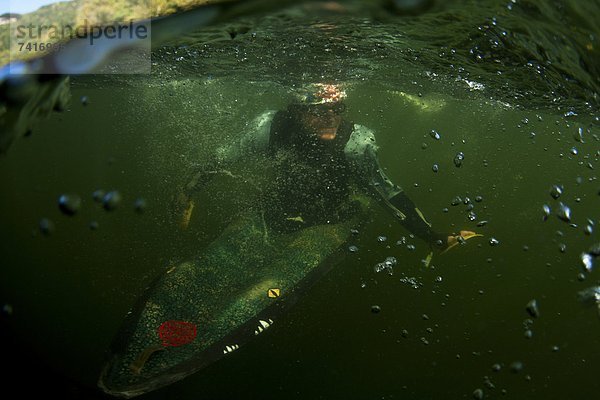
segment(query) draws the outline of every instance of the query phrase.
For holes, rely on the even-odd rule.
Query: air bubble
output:
[[[60,196],[58,201],[60,210],[63,214],[71,216],[75,215],[79,210],[81,206],[81,199],[78,195],[72,194],[64,194]]]
[[[46,236],[50,236],[54,231],[55,230],[55,226],[53,222],[50,219],[46,218],[42,218],[39,222],[39,229],[42,234]]]
[[[530,316],[534,317],[535,318],[539,317],[539,310],[537,302],[537,300],[533,299],[528,303],[527,302],[526,310]]]
[[[13,315],[14,311],[13,306],[10,304],[6,303],[2,305],[1,312],[4,317],[5,316],[9,317]]]
[[[544,204],[542,208],[543,210],[543,221],[546,221],[551,213],[551,210],[549,206],[545,204]]]
[[[457,153],[453,160],[456,167],[461,167],[464,160],[464,153],[462,152],[458,152],[460,153]]]
[[[559,250],[561,253],[565,253],[567,248],[566,244],[562,243],[560,243],[559,246]]]
[[[562,220],[566,222],[570,222],[571,218],[571,212],[570,208],[563,203],[561,202],[559,205],[559,209],[557,212],[557,216]]]
[[[584,143],[584,140],[583,135],[584,131],[582,127],[579,127],[575,133],[574,134],[574,138],[577,142]]]
[[[484,376],[484,385],[489,389],[495,389],[496,386],[493,383],[488,376]]]
[[[511,363],[510,368],[512,373],[518,373],[522,371],[524,367],[523,363],[519,361],[514,361],[516,362]]]
[[[397,264],[397,259],[395,257],[391,256],[386,258],[385,263],[390,265],[393,266]]]
[[[553,185],[550,191],[552,198],[557,199],[560,197],[563,191],[563,188],[557,185]]]
[[[104,209],[108,211],[112,211],[116,209],[120,203],[121,201],[121,196],[119,192],[117,191],[110,191],[103,197],[102,201]]]
[[[145,211],[147,204],[146,200],[143,198],[139,198],[135,200],[134,204],[134,208],[137,213],[142,213]]]
[[[587,253],[582,253],[580,257],[585,270],[589,272],[591,272],[593,268],[593,257],[591,254]]]
[[[92,196],[93,200],[99,203],[101,203],[105,195],[105,191],[98,189],[92,193]]]

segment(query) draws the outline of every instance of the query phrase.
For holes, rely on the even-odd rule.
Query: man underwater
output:
[[[454,235],[436,233],[414,204],[401,189],[387,178],[377,160],[377,145],[372,131],[343,118],[345,92],[335,85],[317,84],[304,97],[281,111],[268,111],[256,118],[239,142],[219,149],[211,163],[200,170],[178,195],[177,200],[182,210],[181,226],[187,229],[194,206],[193,194],[203,188],[217,174],[231,174],[227,168],[238,159],[243,161],[262,157],[272,166],[266,190],[262,190],[258,207],[250,207],[231,223],[220,236],[189,261],[171,267],[153,284],[126,319],[99,380],[99,386],[108,393],[124,397],[133,397],[172,383],[235,351],[249,339],[264,332],[308,287],[334,266],[333,257],[347,241],[351,232],[368,217],[371,199],[382,203],[402,225],[436,251],[443,251],[477,234],[467,231]]]
[[[212,167],[198,172],[180,195],[179,202],[186,206],[181,223],[186,229],[194,206],[191,197],[194,192],[201,189],[210,175],[218,173],[235,160],[257,153],[266,153],[270,158],[281,161],[277,168],[282,173],[277,176],[274,190],[270,190],[271,198],[265,199],[268,203],[285,207],[266,207],[268,225],[280,232],[289,232],[313,225],[338,222],[352,215],[348,205],[351,184],[358,185],[358,190],[383,204],[405,228],[434,248],[444,250],[473,236],[473,232],[463,231],[457,235],[439,234],[432,230],[431,225],[402,189],[388,178],[378,163],[376,139],[372,131],[361,125],[343,119],[345,92],[334,84],[316,84],[297,102],[292,103],[283,111],[267,111],[254,120],[250,129],[239,142],[219,149]]]

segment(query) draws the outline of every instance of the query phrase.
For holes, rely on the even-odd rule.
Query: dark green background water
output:
[[[155,51],[152,76],[72,77],[73,104],[68,110],[36,124],[32,137],[19,140],[0,162],[1,302],[13,308],[2,316],[3,342],[10,368],[5,387],[72,398],[104,398],[95,387],[105,353],[123,318],[145,287],[171,263],[191,258],[223,228],[228,213],[242,206],[245,189],[223,180],[200,198],[189,232],[178,231],[168,207],[172,194],[213,149],[243,132],[246,121],[265,110],[284,107],[296,86],[326,79],[348,84],[348,119],[376,130],[381,162],[390,178],[402,185],[438,230],[474,229],[486,235],[433,260],[434,268],[424,269],[420,261],[428,252],[421,242],[408,238],[415,251],[395,243],[408,233],[392,221],[384,209],[373,208],[372,220],[352,242],[360,251],[342,256],[338,265],[264,335],[227,358],[182,381],[140,399],[319,399],[416,399],[471,398],[474,389],[482,388],[486,398],[555,399],[590,397],[600,390],[600,323],[596,310],[578,301],[577,292],[600,283],[597,270],[578,278],[583,271],[580,255],[599,239],[583,232],[588,219],[598,224],[598,182],[597,37],[598,31],[588,11],[599,11],[598,3],[518,2],[440,3],[421,17],[400,17],[387,13],[328,12],[299,8],[257,20],[243,20],[193,33]],[[118,190],[124,198],[117,209],[109,213],[91,199],[96,189]],[[84,199],[80,211],[73,217],[62,215],[56,201],[63,193],[77,193]],[[546,203],[556,212],[560,200],[570,207],[575,228],[553,215],[544,223],[541,208]],[[525,339],[526,304],[536,298],[541,314],[529,324],[534,336]],[[390,255],[399,259],[393,276],[373,272],[373,266]],[[468,221],[465,204],[450,205],[456,196],[483,199],[475,204],[476,221]],[[488,49],[490,30],[507,31],[507,42]],[[43,217],[53,220],[56,230],[47,238],[39,232],[38,222]],[[132,203],[140,197],[148,201],[144,214],[136,213]],[[558,201],[549,196],[553,184],[565,187]],[[462,167],[454,167],[453,158],[460,150],[466,155]],[[232,39],[226,32],[242,27],[250,29]],[[509,370],[515,360],[524,364],[519,374]],[[484,90],[472,90],[466,81],[482,83]],[[578,128],[584,128],[584,144],[575,139]],[[550,40],[552,32],[573,46]],[[429,135],[432,128],[442,135],[438,142]],[[90,98],[87,107],[77,101],[82,96]],[[370,312],[373,304],[382,307],[379,314]],[[551,63],[535,58],[543,52]],[[493,17],[502,28],[490,28]],[[88,228],[91,221],[98,222],[98,230]],[[417,288],[406,281],[413,277]]]

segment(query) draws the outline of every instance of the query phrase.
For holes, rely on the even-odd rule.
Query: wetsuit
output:
[[[313,225],[335,223],[346,219],[353,213],[353,205],[348,199],[352,185],[377,199],[411,232],[430,244],[441,245],[445,236],[434,232],[420,211],[406,195],[400,186],[393,183],[385,174],[378,162],[377,155],[378,148],[373,131],[364,126],[343,120],[338,128],[336,137],[332,140],[321,140],[315,135],[306,135],[301,125],[289,110],[267,111],[251,122],[248,131],[238,142],[218,149],[215,164],[222,166],[245,155],[265,153],[276,163],[278,173],[273,180],[273,187],[266,191],[266,200],[265,216],[270,227],[283,233]],[[200,173],[188,186],[189,191],[194,191],[204,173]]]

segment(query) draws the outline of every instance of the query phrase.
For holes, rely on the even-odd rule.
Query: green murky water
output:
[[[347,118],[376,130],[381,162],[389,177],[402,186],[438,230],[472,229],[485,234],[446,254],[435,257],[429,270],[421,265],[427,249],[379,208],[372,209],[372,221],[351,241],[360,251],[348,254],[263,336],[199,373],[140,399],[205,399],[260,398],[401,399],[473,398],[475,389],[482,389],[485,398],[556,399],[591,396],[600,389],[597,378],[600,361],[600,323],[597,310],[578,301],[577,292],[599,284],[598,269],[585,272],[579,255],[598,241],[597,233],[584,234],[585,226],[598,223],[598,101],[597,26],[588,14],[600,10],[598,3],[564,3],[490,1],[483,5],[447,3],[417,17],[395,17],[385,11],[357,13],[357,2],[345,13],[300,8],[191,33],[155,51],[153,75],[129,77],[72,77],[72,103],[68,110],[35,124],[32,136],[18,140],[0,162],[3,191],[0,202],[2,268],[0,274],[3,331],[14,383],[18,377],[36,386],[36,393],[54,393],[71,398],[105,398],[95,387],[105,353],[127,312],[149,283],[172,263],[191,258],[223,229],[231,212],[241,207],[247,189],[223,178],[199,196],[190,229],[182,234],[168,209],[174,191],[216,147],[244,132],[245,122],[265,110],[284,108],[296,86],[327,79],[348,84]],[[123,198],[117,209],[107,212],[91,196],[97,190],[118,190]],[[82,196],[81,210],[72,218],[61,213],[57,201],[65,192]],[[374,272],[374,266],[390,255],[399,259],[392,276]],[[45,237],[37,226],[43,217],[53,221],[54,233]],[[570,224],[556,217],[560,201],[571,209]],[[532,299],[538,300],[539,316],[533,319],[525,309]],[[133,203],[140,197],[148,203],[143,213],[136,213]],[[549,194],[553,184],[564,187],[559,200]],[[452,161],[459,151],[466,155],[460,169]],[[465,197],[470,198],[476,218],[470,221]],[[552,215],[544,222],[542,206],[551,207]],[[514,362],[523,363],[520,372],[510,371]],[[415,249],[397,243],[404,236]],[[441,134],[440,141],[430,137],[432,128]],[[82,95],[90,100],[86,106],[77,101]],[[232,30],[244,32],[230,39]]]

